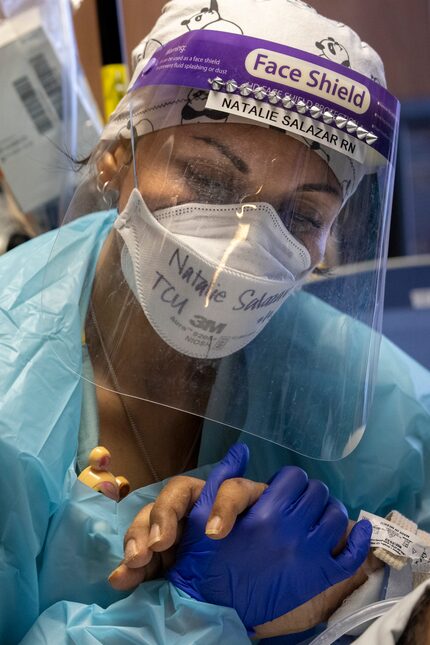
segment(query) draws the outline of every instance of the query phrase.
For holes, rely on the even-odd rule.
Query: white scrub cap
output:
[[[164,7],[161,15],[153,29],[134,50],[132,58],[134,71],[130,89],[157,49],[189,31],[198,30],[212,30],[240,34],[290,46],[345,66],[358,72],[386,87],[383,63],[377,53],[346,25],[323,17],[311,6],[300,0],[171,0]],[[204,90],[167,86],[145,88],[145,103],[133,110],[133,124],[130,123],[128,104],[125,99],[117,108],[106,127],[102,139],[110,139],[119,137],[130,138],[131,126],[138,136],[176,125],[203,122],[208,122],[208,112],[205,108],[207,94]],[[301,137],[296,137],[310,147],[328,163],[342,187],[345,200],[352,195],[364,175],[372,170],[339,153]],[[220,122],[247,122],[245,118],[229,115]]]

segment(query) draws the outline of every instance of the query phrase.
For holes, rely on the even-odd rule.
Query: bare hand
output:
[[[135,517],[124,538],[124,559],[120,566],[112,572],[108,580],[115,589],[126,590],[133,588],[145,580],[150,580],[160,576],[174,562],[177,545],[181,538],[183,521],[200,495],[206,481],[188,476],[179,476],[170,480],[161,492],[155,503],[145,506]],[[227,479],[220,487],[206,526],[206,534],[213,539],[222,539],[230,533],[238,516],[258,500],[268,485],[241,478]]]
[[[172,565],[175,559],[177,543],[181,540],[183,521],[202,491],[205,481],[187,476],[179,476],[170,480],[155,502],[144,507],[136,516],[124,538],[125,557],[123,562],[111,575],[109,579],[112,586],[119,590],[127,590],[133,588],[143,582],[163,575],[164,571]],[[275,620],[255,628],[257,638],[271,637],[304,631],[326,620],[337,608],[350,593],[364,583],[370,570],[374,570],[382,564],[369,554],[368,560],[354,576],[330,588],[294,610]],[[230,533],[238,516],[256,501],[268,485],[240,478],[225,481],[219,490],[206,527],[206,533],[213,539],[222,539]],[[343,548],[347,534],[339,547],[339,551]],[[350,522],[348,534],[354,523]]]

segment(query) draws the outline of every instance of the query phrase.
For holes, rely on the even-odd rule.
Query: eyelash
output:
[[[317,214],[313,213],[312,214],[303,212],[298,210],[282,207],[278,212],[279,215],[284,225],[293,233],[294,228],[298,228],[297,224],[302,225],[300,224],[310,225],[310,231],[315,233],[322,229],[323,225]]]
[[[184,176],[189,186],[193,190],[198,190],[200,196],[205,195],[212,198],[219,197],[220,193],[227,198],[230,196],[233,197],[235,193],[235,184],[227,173],[221,173],[217,176],[207,174],[194,168],[191,166],[187,166],[184,172]],[[228,198],[226,201],[230,201]]]
[[[231,203],[240,201],[239,188],[232,179],[230,174],[222,172],[217,177],[187,164],[184,170],[184,176],[188,183],[190,189],[199,194],[199,198],[206,197],[209,201],[215,197],[226,203]],[[317,213],[312,213],[301,211],[299,205],[295,205],[295,207],[283,206],[277,210],[279,216],[285,227],[293,233],[301,234],[315,234],[323,228],[323,224],[320,219]],[[297,231],[298,228],[305,226],[306,230]]]

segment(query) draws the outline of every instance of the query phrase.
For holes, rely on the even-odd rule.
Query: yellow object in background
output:
[[[122,476],[115,477],[109,470],[111,459],[111,454],[104,446],[98,446],[90,452],[88,460],[89,466],[82,471],[78,478],[82,483],[116,501],[123,499],[130,491],[130,485],[128,480]]]
[[[107,121],[114,110],[127,91],[128,81],[128,73],[127,66],[123,64],[110,64],[102,67],[101,73],[104,105],[104,113],[105,121]]]

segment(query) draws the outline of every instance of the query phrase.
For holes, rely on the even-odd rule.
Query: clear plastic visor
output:
[[[305,137],[298,136],[242,118],[233,119],[205,108],[207,93],[181,88],[176,101],[168,108],[162,127],[141,105],[146,91],[128,101],[128,119],[116,140],[102,142],[87,166],[86,175],[54,244],[53,255],[59,254],[71,228],[100,225],[100,238],[86,269],[81,298],[82,330],[93,370],[84,377],[101,390],[152,403],[248,432],[311,457],[333,460],[346,456],[356,447],[365,430],[377,361],[394,158],[372,168]],[[47,283],[58,279],[56,263],[51,261],[45,270]],[[77,370],[75,356],[69,368]]]

